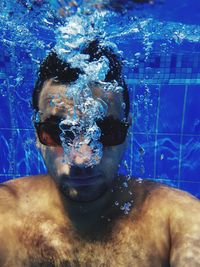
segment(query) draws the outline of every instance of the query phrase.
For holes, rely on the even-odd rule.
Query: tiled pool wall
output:
[[[200,197],[200,96],[199,92],[200,80],[200,53],[196,52],[188,53],[175,52],[177,53],[151,53],[147,59],[139,57],[136,66],[126,68],[127,77],[130,93],[133,119],[124,163],[121,168],[121,172],[130,172],[132,176],[158,180],[188,191],[195,195]],[[1,132],[0,139],[1,152],[0,157],[0,182],[10,179],[45,172],[45,167],[35,144],[35,135],[31,120],[32,112],[30,101],[36,75],[35,68],[31,59],[31,55],[22,50],[14,51],[18,56],[17,62],[6,49],[0,49],[0,128]],[[18,69],[18,76],[15,74]]]
[[[200,198],[200,163],[199,159],[200,153],[200,74],[200,53],[196,52],[181,54],[183,53],[160,55],[156,53],[152,53],[147,60],[139,58],[137,66],[127,71],[127,79],[130,89],[132,101],[133,122],[131,132],[131,143],[128,154],[130,154],[131,161],[130,168],[133,175],[153,179],[167,183],[190,192]]]

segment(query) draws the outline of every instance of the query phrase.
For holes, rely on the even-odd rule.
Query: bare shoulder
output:
[[[200,201],[188,193],[178,190],[173,189],[169,192],[167,197],[170,204],[170,215],[169,219],[171,242],[170,266],[174,267],[191,266],[199,266],[200,260],[200,249],[199,251],[200,243]]]
[[[178,213],[187,214],[189,214],[194,213],[198,211],[200,212],[200,201],[194,196],[187,192],[183,191],[182,190],[167,186],[167,185],[160,184],[154,188],[156,189],[152,191],[150,195],[152,199],[152,200],[156,201],[169,208],[171,216],[178,216]]]
[[[57,222],[59,224],[62,218],[57,199],[59,199],[56,186],[50,177],[46,175],[38,175],[40,176],[23,177],[0,184],[0,262],[0,266],[22,266],[21,262],[27,260],[27,255],[35,243],[40,244],[42,238],[45,239],[44,235],[45,229],[52,229]],[[16,263],[17,259],[19,260],[19,264]]]
[[[168,220],[171,247],[170,250],[170,266],[174,267],[191,266],[199,266],[200,260],[200,249],[199,251],[200,243],[200,201],[189,193],[176,189],[164,186],[165,187],[161,187],[154,191],[153,195],[154,203],[159,203],[156,205],[160,208],[160,213],[167,212],[167,216],[164,217]]]
[[[38,175],[36,176],[24,177],[7,181],[8,182],[2,183],[0,185],[0,208],[1,214],[0,218],[8,213],[14,213],[18,211],[23,206],[21,205],[25,206],[25,203],[31,203],[31,202],[36,204],[38,199],[42,200],[43,199],[49,199],[48,196],[52,190],[55,186],[53,182],[48,175]]]
[[[145,196],[142,205],[142,209],[146,210],[155,216],[164,218],[168,221],[170,229],[172,236],[182,236],[193,233],[198,237],[200,243],[200,202],[197,198],[190,194],[184,191],[170,187],[166,185],[150,181],[144,181],[140,186],[144,196]]]
[[[194,196],[187,192],[178,189],[167,187],[163,189],[162,189],[160,193],[164,198],[165,199],[161,201],[166,205],[164,206],[168,206],[170,217],[170,224],[171,230],[175,230],[176,231],[181,232],[181,230],[187,232],[191,232],[192,228],[196,228],[198,231],[199,239],[200,237],[200,227],[199,229],[200,221],[200,201]]]
[[[133,184],[133,193],[134,191],[134,187],[139,196],[137,200],[140,204],[140,216],[142,222],[145,223],[145,227],[151,232],[155,232],[157,241],[160,236],[163,241],[164,237],[168,236],[167,243],[165,244],[170,244],[169,250],[170,254],[169,258],[171,267],[195,266],[199,266],[200,260],[200,249],[199,251],[200,243],[200,201],[189,193],[158,183],[144,180],[138,183],[136,179]],[[164,225],[166,231],[160,231]],[[154,231],[150,230],[154,229]]]
[[[200,218],[200,201],[196,198],[190,194],[184,191],[170,187],[170,186],[153,181],[147,180],[135,179],[131,184],[132,189],[133,193],[136,197],[136,201],[138,205],[144,208],[151,209],[155,211],[160,209],[160,213],[165,213],[172,217],[178,217],[181,213],[183,217],[193,213],[194,214],[198,212]]]

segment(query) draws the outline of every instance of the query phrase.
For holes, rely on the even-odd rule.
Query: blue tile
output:
[[[0,173],[0,183],[3,183],[9,180],[12,180],[13,178],[13,176],[8,174],[2,175]]]
[[[193,68],[192,71],[193,74],[196,74],[200,72],[198,66],[197,68]]]
[[[193,67],[193,61],[191,55],[183,55],[182,58],[182,64],[181,65],[183,68],[187,67],[185,68],[189,67]]]
[[[171,64],[170,65],[171,69],[175,69],[174,70],[176,69],[177,61],[177,55],[173,54],[171,58]]]
[[[47,172],[42,159],[36,147],[35,142],[35,135],[33,131],[27,130],[12,130],[2,129],[0,139],[1,148],[0,159],[1,164],[0,169],[0,181],[10,179],[9,177],[15,178],[18,177],[32,175]]]
[[[158,135],[157,138],[156,160],[156,177],[157,179],[176,180],[176,182],[179,178],[179,168],[180,148],[180,136],[176,136]]]
[[[182,190],[187,192],[191,194],[200,199],[200,182],[196,183],[192,182],[182,182],[181,180],[179,188]]]
[[[11,126],[11,120],[10,107],[9,96],[7,92],[7,89],[1,83],[0,88],[1,92],[0,97],[0,128],[10,128]]]
[[[161,133],[180,133],[181,131],[182,124],[183,108],[184,95],[185,91],[185,86],[179,85],[163,85],[161,86],[160,99],[159,116],[158,127],[158,132]]]
[[[159,178],[155,178],[154,181],[164,184],[165,184],[171,187],[175,188],[179,188],[179,184],[177,180],[173,180],[162,178],[163,179]]]
[[[16,160],[17,158],[16,167],[16,175],[21,176],[27,176],[46,172],[46,170],[44,167],[42,159],[40,155],[36,146],[36,141],[35,134],[33,130],[20,130],[17,135],[15,144],[16,148]]]
[[[131,167],[132,151],[131,140],[132,136],[131,138],[132,135],[128,134],[127,138],[128,138],[127,142],[127,146],[124,153],[123,157],[119,166],[118,173],[121,175],[125,175],[123,176],[130,175],[132,176],[131,171]]]
[[[15,131],[11,130],[9,130],[1,129],[0,140],[1,153],[0,154],[0,163],[1,161],[0,168],[0,176],[8,175],[10,176],[14,176],[16,168],[15,167],[16,162],[15,157],[16,150],[15,149],[14,140],[16,133]]]
[[[31,96],[32,92],[33,84],[27,83],[26,81],[26,84],[23,84],[19,87],[15,89],[17,90],[13,92],[13,96],[14,102],[15,104],[13,108],[14,110],[13,115],[15,118],[15,127],[19,129],[33,129],[32,119],[33,111],[31,105]]]
[[[150,178],[153,179],[154,177],[154,157],[155,139],[155,135],[137,134],[133,134],[132,145],[131,143],[132,149],[132,153],[130,157],[130,161],[132,161],[128,164],[131,168],[131,172],[134,177]]]
[[[184,133],[196,134],[200,134],[200,90],[199,85],[194,86],[190,85],[189,84],[188,89],[187,96],[185,113],[184,122]]]
[[[150,85],[146,88],[144,84],[140,86],[136,86],[135,91],[133,107],[133,131],[136,132],[155,133],[156,129],[156,123],[157,113],[158,101],[159,91],[158,86]]]
[[[156,55],[158,56],[154,55],[154,57],[150,59],[150,61],[148,65],[149,66],[152,68],[159,68],[160,66],[160,56]]]
[[[200,151],[200,135],[199,137],[191,136],[183,136],[182,143],[182,147],[181,166],[181,172],[180,179],[186,181],[191,181],[196,182],[200,181],[200,163],[199,159]]]
[[[133,70],[134,73],[139,73],[139,68],[138,67],[134,67]]]

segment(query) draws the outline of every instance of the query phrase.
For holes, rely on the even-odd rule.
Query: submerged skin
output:
[[[87,145],[82,146],[79,152],[72,152],[73,160],[73,166],[62,162],[63,149],[44,146],[38,142],[38,146],[44,158],[49,174],[22,178],[6,182],[0,186],[0,267],[37,267],[41,266],[91,267],[168,267],[193,267],[200,266],[200,204],[197,199],[186,193],[155,182],[130,179],[124,187],[125,177],[117,177],[116,173],[125,148],[125,144],[113,147],[103,148],[103,156],[100,163],[89,170],[83,166],[92,156],[92,152]],[[41,120],[44,120],[50,116],[57,114],[63,115],[70,110],[73,110],[73,103],[62,97],[62,104],[59,109],[48,105],[48,96],[57,93],[64,96],[65,87],[54,83],[50,80],[46,82],[40,96],[39,107],[42,113]],[[74,187],[65,192],[60,192],[60,186],[63,181],[67,183],[68,179],[84,178],[89,176],[94,177],[95,182],[85,188]],[[123,118],[123,111],[120,104],[123,99],[112,94],[109,97],[108,114],[116,118]],[[98,88],[93,88],[93,96],[103,98],[103,91]],[[128,214],[121,208],[126,203],[130,203]]]
[[[1,242],[0,246],[1,256],[0,266],[4,267],[39,266],[114,266],[157,267],[161,266],[182,267],[190,266],[195,267],[200,265],[200,253],[199,249],[200,241],[199,227],[200,219],[200,205],[198,201],[188,194],[153,182],[145,181],[141,183],[136,180],[129,181],[129,189],[125,188],[121,185],[123,180],[116,180],[113,192],[109,191],[111,201],[104,203],[95,203],[85,204],[68,202],[68,210],[63,202],[63,198],[52,178],[48,175],[23,178],[8,182],[1,186]],[[127,215],[118,207],[129,199],[133,199],[131,210]],[[117,199],[119,206],[114,205]],[[133,194],[129,194],[130,189]]]

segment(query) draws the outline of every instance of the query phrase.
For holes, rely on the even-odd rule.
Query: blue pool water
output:
[[[57,29],[65,24],[65,18],[60,15],[64,5],[68,8],[64,9],[67,18],[77,15],[84,17],[84,20],[95,21],[95,29],[99,36],[110,42],[114,42],[123,55],[124,61],[124,72],[129,89],[131,100],[131,112],[133,122],[129,136],[129,144],[121,167],[120,172],[131,176],[157,180],[180,188],[200,197],[200,95],[199,91],[200,81],[200,3],[194,0],[154,1],[156,3],[141,5],[133,5],[130,0],[128,10],[124,10],[124,1],[119,1],[117,6],[104,1],[107,5],[102,5],[103,1],[97,1],[100,7],[94,6],[94,1],[76,1],[77,5],[69,4],[73,1],[46,1],[23,0],[19,1],[2,1],[0,5],[2,12],[0,16],[0,127],[1,132],[0,137],[0,182],[23,176],[46,172],[44,164],[35,144],[35,136],[32,122],[31,95],[39,64],[48,53],[58,42]],[[79,11],[84,7],[84,13]]]

